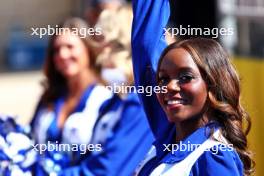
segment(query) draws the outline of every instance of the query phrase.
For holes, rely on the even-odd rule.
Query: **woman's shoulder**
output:
[[[221,175],[230,176],[243,176],[243,164],[238,154],[231,144],[220,144],[213,146],[210,150],[204,151],[204,152],[199,158],[194,165],[192,169],[192,175],[215,176]]]

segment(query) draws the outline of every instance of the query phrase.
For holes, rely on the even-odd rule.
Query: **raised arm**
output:
[[[155,76],[157,68],[158,61],[161,54],[164,49],[167,45],[165,39],[164,32],[163,28],[166,27],[169,17],[170,12],[169,1],[167,0],[133,0],[133,14],[134,14],[132,30],[132,51],[133,63],[135,82],[136,86],[156,86]],[[159,138],[161,134],[165,134],[172,127],[167,120],[165,115],[160,105],[159,104],[155,94],[151,96],[146,96],[146,94],[138,94],[143,104],[152,130],[155,137]]]
[[[142,1],[138,0],[133,0],[133,16],[134,14],[132,29],[132,39],[133,59],[133,63],[138,65],[134,65],[135,72],[135,76],[138,76],[138,70],[145,70],[147,65],[151,64],[151,65],[156,73],[157,64],[161,53],[167,45],[165,39],[164,32],[163,28],[166,27],[169,17],[170,13],[169,0],[162,0],[158,1],[152,0],[146,0]],[[140,85],[141,80],[136,77],[136,83]]]

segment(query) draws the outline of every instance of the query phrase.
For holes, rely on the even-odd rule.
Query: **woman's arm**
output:
[[[163,28],[165,28],[168,21],[170,12],[169,1],[167,0],[133,0],[133,14],[134,14],[132,30],[132,49],[133,63],[135,82],[136,86],[156,86],[155,76],[157,68],[158,61],[161,54],[164,49],[167,45],[165,39],[164,32]],[[148,96],[144,94],[138,94],[143,104],[152,130],[155,137],[159,138],[161,134],[166,134],[168,130],[172,127],[169,123],[162,109],[157,100],[156,95]]]

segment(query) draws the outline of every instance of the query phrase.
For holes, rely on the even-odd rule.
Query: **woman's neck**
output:
[[[96,76],[92,71],[88,70],[85,72],[83,72],[76,76],[69,79],[68,82],[68,96],[73,97],[80,96],[87,87],[92,84],[96,82],[97,81],[97,77]]]

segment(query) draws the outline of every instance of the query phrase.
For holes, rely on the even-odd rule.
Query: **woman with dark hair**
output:
[[[46,78],[46,82],[44,82],[44,92],[41,98],[31,124],[33,133],[37,144],[46,144],[50,143],[54,145],[59,144],[90,144],[93,133],[93,128],[99,115],[102,104],[107,101],[113,96],[111,92],[103,86],[100,80],[99,71],[95,65],[96,59],[96,47],[89,36],[81,33],[83,29],[87,31],[88,27],[84,21],[78,18],[71,18],[67,20],[58,28],[60,33],[53,35],[50,40],[46,62],[44,66],[44,71]],[[69,152],[57,152],[64,155],[59,162],[64,162],[60,166],[78,163],[80,159],[79,153]],[[45,151],[47,157],[42,157],[39,161],[41,168],[47,172],[52,172],[55,168],[47,166],[48,159],[55,160],[54,158],[56,151]]]
[[[240,98],[240,83],[239,78],[226,53],[220,45],[215,40],[199,38],[179,41],[166,47],[163,30],[166,25],[169,15],[169,2],[166,0],[157,1],[149,0],[143,2],[136,0],[133,5],[134,15],[132,40],[133,58],[136,83],[139,85],[145,85],[147,84],[165,86],[167,87],[167,93],[157,93],[157,99],[141,96],[144,104],[151,127],[156,137],[156,141],[152,149],[137,171],[138,175],[149,175],[153,176],[160,175],[180,175],[184,176],[193,175],[213,176],[222,175],[251,175],[253,167],[253,162],[248,148],[246,136],[249,131],[251,123],[248,115],[241,105]],[[167,120],[163,119],[166,115]],[[161,106],[157,105],[158,101]]]
[[[98,45],[88,35],[84,35],[81,31],[88,30],[88,26],[80,19],[76,18],[72,18],[65,21],[59,28],[66,32],[58,35],[54,35],[51,39],[48,51],[48,55],[44,69],[47,80],[44,85],[45,89],[31,124],[34,136],[37,144],[41,144],[46,144],[46,151],[41,151],[35,171],[37,176],[55,173],[59,175],[116,175],[116,173],[122,173],[125,175],[132,173],[138,163],[151,145],[152,138],[143,109],[136,100],[124,103],[120,98],[105,87],[101,80],[99,69],[96,64],[96,59],[99,49]],[[139,143],[143,145],[143,148],[138,148]],[[41,145],[40,150],[45,148]]]

